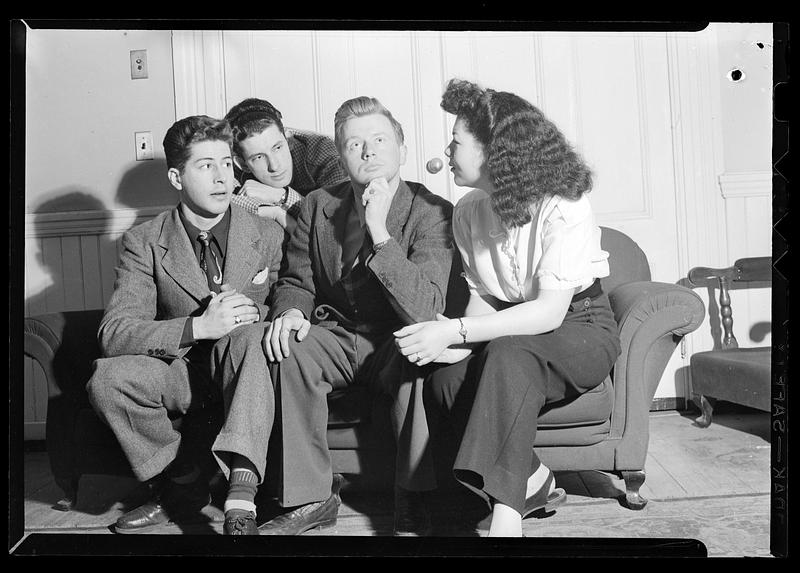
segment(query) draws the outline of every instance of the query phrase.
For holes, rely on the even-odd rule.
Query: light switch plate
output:
[[[148,78],[147,51],[145,50],[131,50],[130,55],[131,79],[141,79]]]
[[[152,137],[152,133],[148,131],[144,131],[140,132],[135,132],[136,161],[150,160],[154,159],[154,154]]]

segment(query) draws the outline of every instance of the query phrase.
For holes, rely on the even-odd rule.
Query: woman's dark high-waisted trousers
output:
[[[551,332],[535,335],[504,336],[477,347],[469,357],[457,363],[440,367],[431,374],[425,389],[426,407],[432,434],[448,430],[454,433],[456,444],[460,440],[453,467],[453,475],[458,481],[485,498],[490,504],[492,499],[523,513],[527,480],[540,463],[533,450],[539,413],[546,404],[577,396],[599,385],[610,372],[620,352],[618,329],[606,295],[597,280],[591,287],[575,295],[561,326]]]

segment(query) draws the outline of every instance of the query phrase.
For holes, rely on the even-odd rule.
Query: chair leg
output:
[[[715,404],[713,399],[709,398],[704,395],[699,395],[700,401],[701,416],[695,419],[694,424],[699,427],[704,428],[708,427],[712,421],[713,409]]]
[[[622,470],[621,474],[626,486],[626,504],[629,509],[636,510],[640,510],[644,508],[648,501],[640,495],[639,490],[645,479],[645,472],[642,470]]]

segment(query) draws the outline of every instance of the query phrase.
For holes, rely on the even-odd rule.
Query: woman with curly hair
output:
[[[456,116],[452,139],[446,151],[456,185],[474,188],[458,202],[453,215],[453,233],[462,258],[470,298],[463,317],[416,323],[394,333],[401,353],[416,365],[439,363],[426,382],[426,406],[432,434],[444,429],[442,422],[449,423],[460,441],[453,468],[455,479],[488,501],[493,512],[488,536],[522,536],[522,519],[539,509],[551,510],[565,501],[564,489],[556,488],[552,471],[540,462],[533,448],[539,414],[546,405],[570,399],[599,385],[609,373],[620,351],[618,328],[599,279],[609,275],[608,254],[600,248],[600,236],[587,195],[593,183],[589,169],[555,125],[534,106],[515,94],[482,88],[471,82],[451,79],[442,97],[441,108]]]

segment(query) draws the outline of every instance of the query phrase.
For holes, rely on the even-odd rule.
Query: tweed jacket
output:
[[[147,355],[170,359],[184,356],[192,347],[179,348],[184,327],[188,317],[201,315],[211,298],[206,277],[199,264],[176,207],[126,231],[121,238],[121,251],[114,290],[97,333],[104,356],[133,355]],[[285,233],[282,227],[273,220],[257,217],[232,204],[226,255],[223,270],[224,282],[257,303],[263,320],[268,314],[268,295],[277,275],[282,257]]]
[[[435,320],[435,315],[444,311],[449,277],[455,253],[451,227],[452,203],[432,193],[421,184],[401,180],[391,204],[387,219],[387,229],[391,237],[389,242],[366,260],[369,278],[353,296],[348,296],[342,277],[342,244],[349,213],[354,207],[354,193],[350,180],[332,188],[313,190],[303,203],[295,230],[290,238],[274,294],[271,316],[277,316],[291,308],[297,308],[315,323],[315,309],[321,305],[329,305],[354,324],[384,324],[386,329],[427,320]]]

